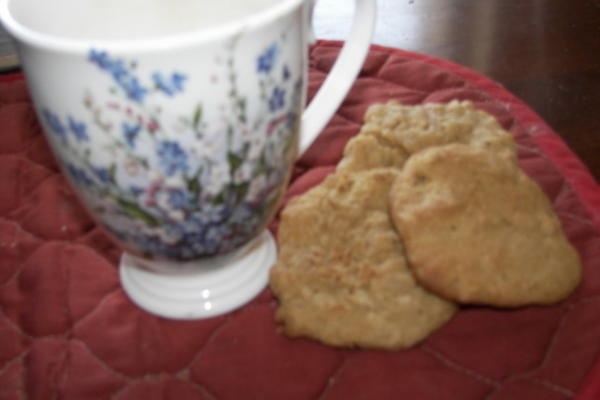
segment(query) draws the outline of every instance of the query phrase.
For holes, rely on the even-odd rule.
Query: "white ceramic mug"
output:
[[[16,40],[20,58],[37,112],[56,157],[83,203],[98,222],[127,251],[121,261],[121,279],[126,292],[140,306],[159,315],[176,318],[206,317],[225,312],[247,302],[266,285],[268,270],[277,256],[273,240],[265,228],[278,206],[297,155],[311,144],[347,94],[368,51],[374,24],[376,0],[355,0],[355,19],[351,35],[330,75],[308,108],[304,111],[307,81],[307,49],[310,33],[311,0],[0,0],[0,19]]]

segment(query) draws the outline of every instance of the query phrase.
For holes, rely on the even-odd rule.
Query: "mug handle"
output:
[[[319,90],[303,113],[301,119],[300,146],[299,144],[300,154],[304,153],[317,137],[343,101],[354,82],[363,64],[370,46],[375,25],[377,10],[376,4],[377,0],[355,0],[354,17],[349,37],[342,49],[333,67]]]

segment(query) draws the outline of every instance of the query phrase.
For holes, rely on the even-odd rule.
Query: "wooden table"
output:
[[[595,176],[597,181],[600,177],[600,0],[379,0],[379,17],[374,43],[422,53],[449,60],[473,69],[499,82],[539,113],[568,144]],[[317,38],[343,39],[349,30],[353,2],[348,0],[320,0],[316,8],[315,29]]]
[[[379,0],[379,14],[374,43],[427,54],[459,63],[482,73],[502,84],[538,112],[568,144],[592,172],[596,179],[600,179],[600,0]],[[315,29],[318,38],[333,39],[344,39],[350,27],[353,0],[320,0],[316,8]],[[13,65],[15,59],[5,34],[0,33],[0,67]]]

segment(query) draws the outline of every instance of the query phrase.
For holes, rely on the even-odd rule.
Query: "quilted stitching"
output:
[[[583,258],[585,281],[567,301],[553,307],[536,307],[505,311],[474,307],[461,310],[455,318],[419,346],[399,353],[329,348],[308,340],[291,340],[279,334],[272,318],[276,304],[268,288],[247,306],[227,315],[203,321],[169,321],[147,314],[133,305],[120,288],[116,268],[120,251],[92,222],[62,178],[39,129],[23,81],[0,84],[0,209],[0,399],[196,399],[200,400],[253,399],[363,399],[407,398],[430,399],[572,399],[600,351],[600,319],[597,312],[600,300],[600,236],[596,218],[600,210],[582,201],[581,184],[587,176],[553,132],[517,100],[492,83],[456,66],[423,56],[380,48],[373,48],[349,97],[308,152],[297,163],[285,201],[321,181],[334,167],[347,140],[357,132],[368,104],[393,98],[407,104],[468,99],[494,115],[518,140],[520,164],[540,184],[553,202],[567,234]],[[309,98],[315,94],[339,52],[339,42],[321,42],[311,50]],[[277,220],[270,227],[276,232]]]

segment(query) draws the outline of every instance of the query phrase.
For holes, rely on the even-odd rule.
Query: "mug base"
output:
[[[199,319],[212,317],[226,313],[242,306],[251,300],[266,287],[270,268],[274,265],[277,255],[277,249],[273,236],[266,229],[262,234],[234,253],[205,260],[180,263],[142,259],[127,253],[123,254],[120,263],[120,277],[123,289],[132,301],[144,310],[156,315],[172,319]],[[170,271],[162,273],[153,271]]]

